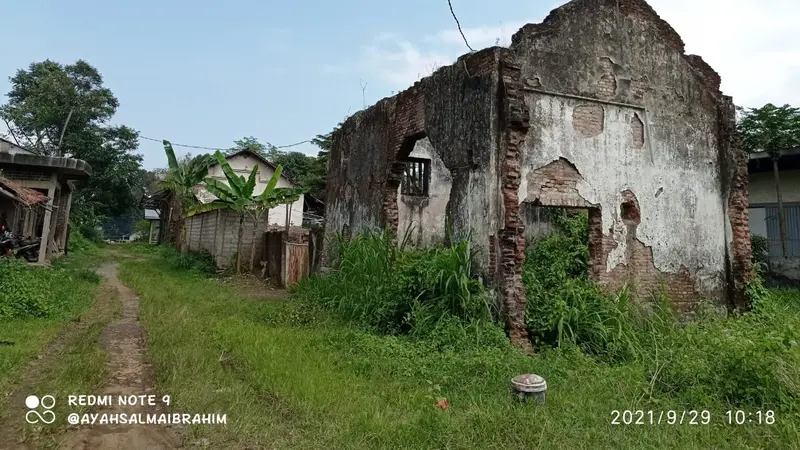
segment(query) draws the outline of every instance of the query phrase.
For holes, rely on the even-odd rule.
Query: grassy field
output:
[[[90,253],[71,256],[58,261],[52,268],[4,266],[10,262],[4,262],[3,276],[0,280],[0,340],[5,342],[0,347],[0,391],[6,391],[10,383],[25,363],[44,349],[45,345],[58,335],[65,325],[85,311],[91,306],[100,282],[99,278],[91,272],[91,268],[99,262],[99,253]]]
[[[659,363],[642,359],[622,364],[604,364],[569,345],[531,357],[520,354],[496,336],[482,336],[480,344],[470,343],[474,335],[465,333],[462,345],[441,347],[436,340],[373,333],[299,302],[258,302],[242,298],[235,288],[181,269],[158,255],[144,261],[124,260],[120,277],[143,298],[141,317],[149,333],[150,354],[155,367],[157,388],[163,394],[172,395],[174,409],[185,413],[227,413],[228,426],[193,426],[186,429],[185,440],[190,445],[207,438],[213,448],[393,448],[487,448],[508,449],[559,448],[799,448],[797,408],[779,409],[774,424],[728,425],[725,415],[731,403],[715,394],[723,385],[707,392],[698,387],[688,396],[663,391],[656,386]],[[612,425],[614,410],[666,411],[710,410],[710,424]],[[547,378],[549,395],[545,406],[512,403],[508,387],[510,377],[531,371]],[[797,314],[800,297],[795,291],[775,294],[780,307]],[[447,410],[435,406],[440,397],[448,399]],[[230,352],[232,359],[220,362],[222,352]],[[740,408],[753,413],[760,408],[751,405]],[[798,383],[790,370],[786,383]],[[700,365],[697,369],[713,371],[714,365]],[[716,325],[723,334],[727,325]]]

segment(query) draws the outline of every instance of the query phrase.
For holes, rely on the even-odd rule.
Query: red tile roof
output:
[[[28,188],[17,182],[6,178],[0,175],[0,187],[16,195],[17,199],[28,206],[46,202],[50,199],[47,196],[36,190]]]

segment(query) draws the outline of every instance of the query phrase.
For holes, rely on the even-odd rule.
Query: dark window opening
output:
[[[410,157],[405,160],[405,166],[401,183],[401,194],[404,195],[426,197],[429,193],[430,171],[430,160],[428,159]]]
[[[640,217],[640,213],[638,208],[634,201],[630,200],[625,200],[621,205],[621,215],[623,222],[627,225],[638,225],[641,221]]]

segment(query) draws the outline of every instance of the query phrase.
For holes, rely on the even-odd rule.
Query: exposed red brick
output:
[[[604,128],[604,108],[599,104],[583,104],[575,107],[572,114],[573,128],[585,137],[591,137],[596,136],[602,133]]]
[[[746,294],[746,286],[755,276],[752,261],[751,235],[749,225],[748,174],[746,152],[732,147],[735,122],[735,110],[731,97],[723,97],[719,112],[719,128],[718,137],[722,159],[728,167],[729,182],[728,207],[728,213],[732,231],[731,244],[732,253],[730,257],[731,265],[730,269],[731,287],[730,297],[732,306],[738,309],[750,309],[751,301]],[[723,186],[727,183],[723,179]]]
[[[525,323],[526,296],[521,274],[525,256],[526,241],[523,234],[524,226],[520,216],[520,202],[518,196],[520,181],[520,173],[521,153],[525,137],[529,127],[529,112],[524,100],[519,68],[504,62],[499,66],[502,83],[502,90],[505,94],[503,106],[505,153],[502,163],[501,182],[504,205],[504,225],[499,234],[500,240],[500,268],[502,279],[503,304],[511,343],[532,353]]]
[[[635,148],[642,148],[644,144],[644,125],[638,113],[634,113],[634,114],[631,120],[631,132],[632,146]]]
[[[610,100],[616,96],[617,84],[616,75],[615,77],[612,61],[608,58],[601,58],[600,64],[600,68],[603,73],[596,86],[596,94],[599,99]]]
[[[384,200],[383,204],[384,222],[389,225],[392,231],[396,237],[399,220],[397,198],[397,194],[404,168],[404,161],[413,150],[415,142],[424,137],[425,118],[424,113],[424,103],[419,85],[415,85],[397,95],[393,121],[389,130],[390,138],[388,149],[389,168],[384,189]]]
[[[584,208],[593,206],[578,193],[577,185],[583,178],[572,163],[563,158],[559,159],[530,172],[528,176],[528,200],[544,206]]]
[[[620,212],[623,223],[629,226],[635,226],[640,224],[641,220],[638,200],[631,190],[626,190],[621,193],[623,200],[620,206]]]

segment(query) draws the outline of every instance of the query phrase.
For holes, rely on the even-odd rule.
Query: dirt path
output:
[[[156,406],[133,407],[127,406],[117,406],[117,395],[145,395],[154,394],[152,371],[146,359],[146,336],[144,328],[138,319],[139,297],[118,279],[116,263],[106,263],[98,269],[98,273],[105,278],[108,283],[119,291],[122,303],[122,314],[108,325],[103,332],[101,343],[109,355],[107,366],[110,377],[109,381],[101,392],[85,394],[112,395],[114,400],[112,405],[94,408],[90,413],[118,413],[133,414],[164,413]],[[58,448],[71,450],[76,449],[171,449],[179,447],[181,441],[177,433],[173,429],[160,425],[136,424],[118,424],[116,425],[82,425],[66,434]]]

